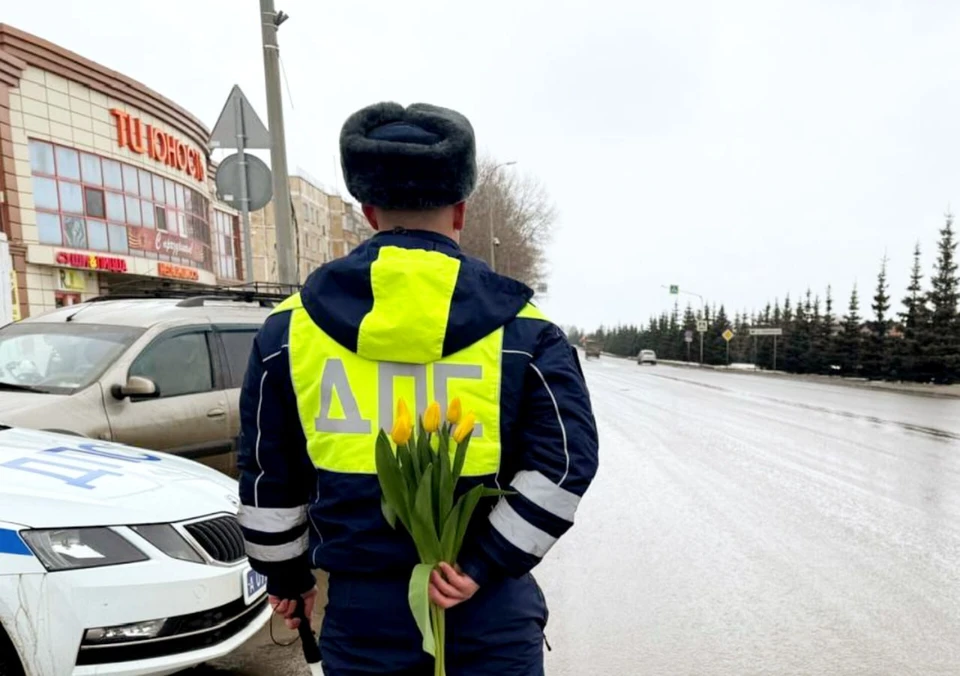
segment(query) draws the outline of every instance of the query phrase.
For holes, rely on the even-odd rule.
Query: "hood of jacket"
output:
[[[533,296],[533,291],[522,283],[495,273],[484,263],[465,255],[454,241],[442,235],[421,231],[394,230],[377,234],[345,257],[323,265],[309,276],[301,293],[302,305],[317,325],[334,340],[365,359],[409,363],[429,363],[462,350],[500,328],[517,316]]]

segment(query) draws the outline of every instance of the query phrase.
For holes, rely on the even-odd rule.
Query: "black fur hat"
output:
[[[414,104],[406,108],[396,103],[384,102],[364,108],[350,116],[345,122],[340,135],[341,162],[345,181],[350,193],[363,204],[389,209],[406,210],[427,209],[452,205],[465,200],[473,192],[477,177],[475,135],[468,118],[455,111],[427,104]]]

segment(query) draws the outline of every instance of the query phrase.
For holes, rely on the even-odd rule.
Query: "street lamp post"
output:
[[[489,207],[489,220],[490,262],[491,267],[496,273],[496,254],[497,238],[495,237],[493,199],[491,193],[491,199]],[[517,161],[507,161],[494,166],[490,172],[488,181],[495,177],[496,173],[500,168],[517,164]]]
[[[701,320],[706,322],[705,309],[705,300],[703,296],[697,293],[678,289],[675,291],[670,287],[666,285],[661,285],[663,288],[671,290],[671,293],[681,293],[699,298],[701,305]],[[698,331],[700,335],[700,364],[703,365],[704,335],[704,331]]]

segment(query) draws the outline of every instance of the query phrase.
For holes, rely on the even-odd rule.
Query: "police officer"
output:
[[[240,516],[251,566],[266,576],[271,603],[293,628],[294,599],[302,599],[309,616],[316,596],[313,568],[329,572],[328,600],[319,641],[327,676],[432,674],[432,659],[421,650],[420,636],[408,606],[406,585],[418,559],[411,538],[401,527],[393,531],[382,515],[373,444],[378,430],[392,428],[396,399],[402,396],[421,412],[435,399],[445,408],[455,396],[479,419],[462,481],[464,489],[479,482],[512,490],[508,498],[480,503],[456,568],[442,563],[431,579],[430,598],[447,612],[447,659],[449,676],[536,676],[542,673],[546,602],[530,572],[573,523],[578,504],[598,469],[598,439],[589,397],[576,353],[560,330],[531,303],[532,290],[463,254],[457,244],[465,221],[465,201],[475,187],[477,175],[474,131],[466,117],[454,111],[429,105],[382,103],[357,111],[343,125],[340,141],[344,180],[377,234],[345,257],[323,265],[269,317],[256,338],[241,396]]]

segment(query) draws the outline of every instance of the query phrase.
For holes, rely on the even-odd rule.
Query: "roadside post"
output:
[[[698,298],[701,303],[701,317],[705,317],[705,301],[703,296],[695,292],[687,291],[681,291],[678,285],[661,285],[661,288],[668,289],[671,295],[677,295],[681,294],[690,295]],[[700,334],[700,364],[703,365],[704,338],[704,334],[707,329],[707,323],[705,319],[697,320],[697,330]],[[688,345],[688,353],[689,351],[689,343]],[[688,360],[689,362],[689,353]]]
[[[756,346],[756,338],[760,336],[773,336],[773,370],[776,370],[777,356],[777,340],[779,336],[782,336],[783,332],[782,328],[749,328],[749,335],[754,336]]]
[[[729,327],[723,332],[722,336],[726,342],[726,362],[728,366],[730,363],[730,358],[729,354],[730,346],[730,342],[735,334]]]
[[[253,269],[252,242],[249,213],[265,206],[272,197],[272,176],[268,167],[257,157],[247,153],[248,148],[268,149],[272,146],[269,132],[239,87],[234,85],[211,133],[209,146],[213,149],[237,149],[237,153],[226,158],[220,163],[216,176],[216,183],[220,198],[241,212],[244,244],[244,277],[249,283],[254,281]]]

